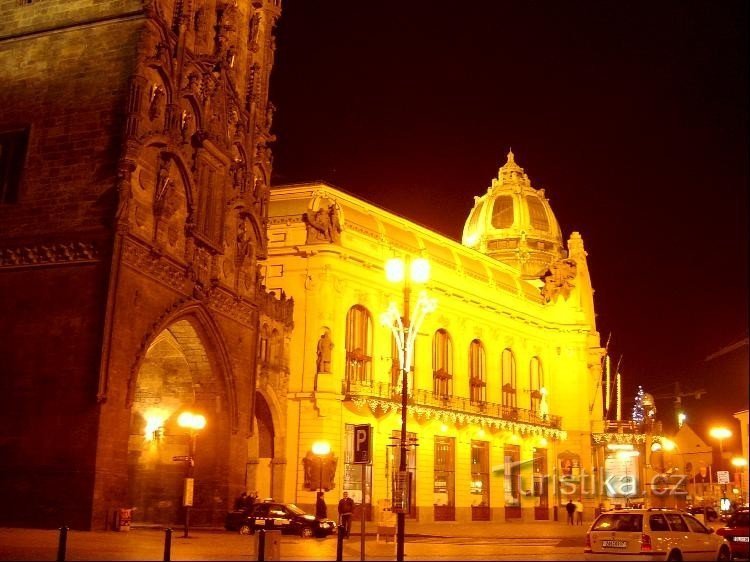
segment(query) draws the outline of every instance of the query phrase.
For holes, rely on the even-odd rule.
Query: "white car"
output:
[[[618,560],[622,561],[649,560],[686,561],[731,560],[730,546],[724,538],[716,534],[713,529],[705,526],[691,515],[674,509],[650,508],[652,509],[624,509],[605,512],[598,516],[587,532],[585,554],[587,560]]]

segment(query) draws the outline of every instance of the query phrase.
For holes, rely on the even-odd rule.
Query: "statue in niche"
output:
[[[337,205],[335,203],[325,207],[321,207],[314,211],[307,211],[305,214],[305,221],[307,225],[307,244],[324,243],[335,243],[339,242],[341,229],[342,230],[339,218]]]
[[[238,264],[242,263],[246,257],[250,255],[250,237],[248,234],[248,222],[246,218],[240,218],[238,223],[236,243],[236,260]]]
[[[566,300],[569,296],[571,291],[575,285],[573,284],[576,274],[576,262],[572,259],[564,259],[553,262],[543,277],[544,285],[541,292],[546,302],[554,301],[561,293]]]
[[[158,161],[159,168],[157,174],[154,197],[154,212],[157,216],[161,214],[164,208],[164,203],[172,181],[170,177],[171,159],[165,155],[160,155]]]
[[[319,338],[317,346],[317,373],[331,373],[331,355],[334,345],[327,330]]]
[[[150,93],[150,103],[148,113],[149,119],[152,121],[159,117],[161,113],[161,109],[162,99],[166,96],[164,89],[159,85],[153,84]]]

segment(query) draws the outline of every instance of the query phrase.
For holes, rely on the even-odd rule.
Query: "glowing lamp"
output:
[[[318,441],[312,444],[312,451],[315,455],[320,456],[324,456],[329,454],[331,449],[329,443],[325,441]]]
[[[731,461],[732,465],[736,467],[740,468],[744,467],[748,465],[748,460],[742,457],[735,457],[731,459]]]
[[[731,437],[732,433],[730,430],[724,427],[715,427],[710,429],[709,434],[711,437],[720,440],[726,439]]]
[[[206,425],[206,418],[202,415],[198,414],[194,414],[191,412],[183,412],[178,418],[177,422],[179,426],[195,430],[199,430],[203,429]]]

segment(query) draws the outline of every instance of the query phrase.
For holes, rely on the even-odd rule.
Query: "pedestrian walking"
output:
[[[583,525],[583,517],[584,507],[582,502],[579,498],[575,503],[575,516],[577,525]]]
[[[339,525],[343,526],[345,530],[344,537],[349,539],[354,506],[354,502],[352,498],[348,497],[348,492],[344,490],[343,496],[338,505]]]
[[[321,491],[317,493],[317,497],[315,509],[316,509],[316,518],[323,519],[327,518],[327,507],[324,498],[324,493]]]
[[[565,507],[567,514],[567,523],[570,525],[574,525],[574,515],[576,508],[575,504],[570,498]]]

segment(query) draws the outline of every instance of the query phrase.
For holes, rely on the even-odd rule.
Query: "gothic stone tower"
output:
[[[257,277],[257,259],[265,257],[272,108],[268,101],[268,82],[274,55],[274,26],[280,14],[280,0],[65,0],[0,0],[0,271],[0,496],[4,498],[0,525],[69,525],[79,528],[104,528],[116,507],[136,507],[135,519],[172,524],[182,521],[182,480],[187,466],[171,459],[188,453],[189,436],[175,421],[181,411],[196,410],[208,419],[195,448],[195,495],[191,521],[197,524],[218,524],[231,500],[244,487],[248,450],[252,450],[260,321],[291,330],[291,301],[268,294]]]

